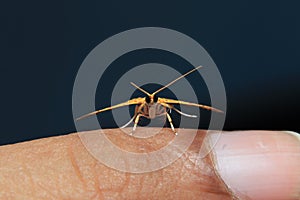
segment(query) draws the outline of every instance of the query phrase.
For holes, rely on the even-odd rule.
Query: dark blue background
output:
[[[114,34],[133,28],[151,26],[170,28],[181,32],[195,39],[207,50],[218,66],[223,78],[227,93],[228,109],[225,129],[285,129],[299,131],[300,69],[300,19],[299,4],[294,1],[204,1],[196,3],[187,2],[180,4],[171,1],[167,3],[150,1],[131,3],[104,3],[100,1],[15,1],[0,6],[0,53],[1,121],[0,144],[4,144],[44,137],[69,133],[75,131],[72,115],[72,89],[77,71],[87,54],[98,44]],[[130,67],[149,62],[157,62],[169,65],[184,72],[191,68],[183,68],[184,61],[175,56],[165,52],[150,50],[144,50],[130,53],[121,57],[112,64],[106,74],[108,78],[103,78],[102,81],[108,81],[106,90],[97,92],[98,98],[100,92],[102,97],[97,99],[97,108],[109,105],[112,85],[125,71],[118,70],[120,64]],[[115,123],[108,117],[104,117],[105,127],[113,127]],[[200,80],[195,76],[190,76],[191,81]],[[210,99],[204,96],[205,101]]]

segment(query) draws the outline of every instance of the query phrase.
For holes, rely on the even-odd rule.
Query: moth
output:
[[[171,128],[175,135],[177,135],[177,133],[172,122],[172,118],[168,112],[169,111],[173,110],[184,116],[194,118],[198,116],[184,113],[174,107],[174,104],[178,104],[197,107],[204,109],[222,113],[224,112],[220,110],[206,105],[205,105],[178,100],[158,97],[157,94],[168,87],[189,74],[197,70],[203,66],[198,66],[177,78],[159,89],[151,94],[146,91],[132,82],[131,83],[134,87],[147,95],[144,97],[140,97],[131,99],[125,102],[112,106],[108,107],[89,113],[77,118],[76,120],[80,120],[87,117],[106,111],[129,105],[136,105],[134,114],[130,121],[120,128],[126,128],[130,123],[135,122],[132,131],[132,135],[135,131],[138,123],[140,119],[140,117],[144,117],[149,119],[153,119],[160,116],[166,116],[170,124]]]

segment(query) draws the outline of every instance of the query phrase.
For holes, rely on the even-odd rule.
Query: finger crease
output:
[[[72,147],[70,147],[69,149],[68,147],[68,152],[71,163],[72,166],[74,170],[76,175],[79,179],[80,181],[83,185],[85,189],[87,188],[86,184],[84,180],[84,178],[79,167],[77,163],[73,152]]]

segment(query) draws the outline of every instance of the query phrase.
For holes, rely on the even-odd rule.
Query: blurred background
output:
[[[0,145],[7,144],[39,138],[70,133],[76,131],[72,114],[72,90],[77,71],[85,58],[92,49],[110,36],[129,29],[152,26],[172,29],[190,36],[205,48],[217,65],[224,81],[227,95],[227,115],[224,130],[262,129],[299,131],[300,69],[300,4],[295,1],[203,1],[178,4],[171,1],[155,3],[152,1],[124,3],[105,3],[101,1],[65,1],[20,1],[2,2],[0,8],[0,57],[1,117]],[[96,107],[102,108],[110,105],[110,96],[115,83],[125,72],[138,65],[151,62],[166,64],[183,73],[191,69],[187,62],[174,54],[159,50],[145,49],[128,53],[118,58],[106,71],[100,83],[106,85],[105,90],[97,90]],[[202,83],[196,75],[191,75],[188,79],[201,99],[201,103],[209,104],[210,100],[205,83]],[[104,128],[115,127],[114,121],[111,117],[111,112],[98,116]],[[205,128],[209,120],[209,112],[201,111],[204,117],[198,128]],[[160,95],[173,96],[168,89]],[[146,85],[150,91],[159,85]],[[142,94],[137,92],[133,96]]]

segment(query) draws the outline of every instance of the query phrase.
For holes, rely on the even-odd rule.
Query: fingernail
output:
[[[300,199],[300,137],[298,133],[286,131],[284,132],[274,131],[238,131],[234,132],[226,132],[222,134],[220,138],[216,135],[209,135],[210,144],[217,144],[213,147],[212,154],[213,161],[217,173],[235,197],[242,199],[270,199],[274,200],[279,199]]]

